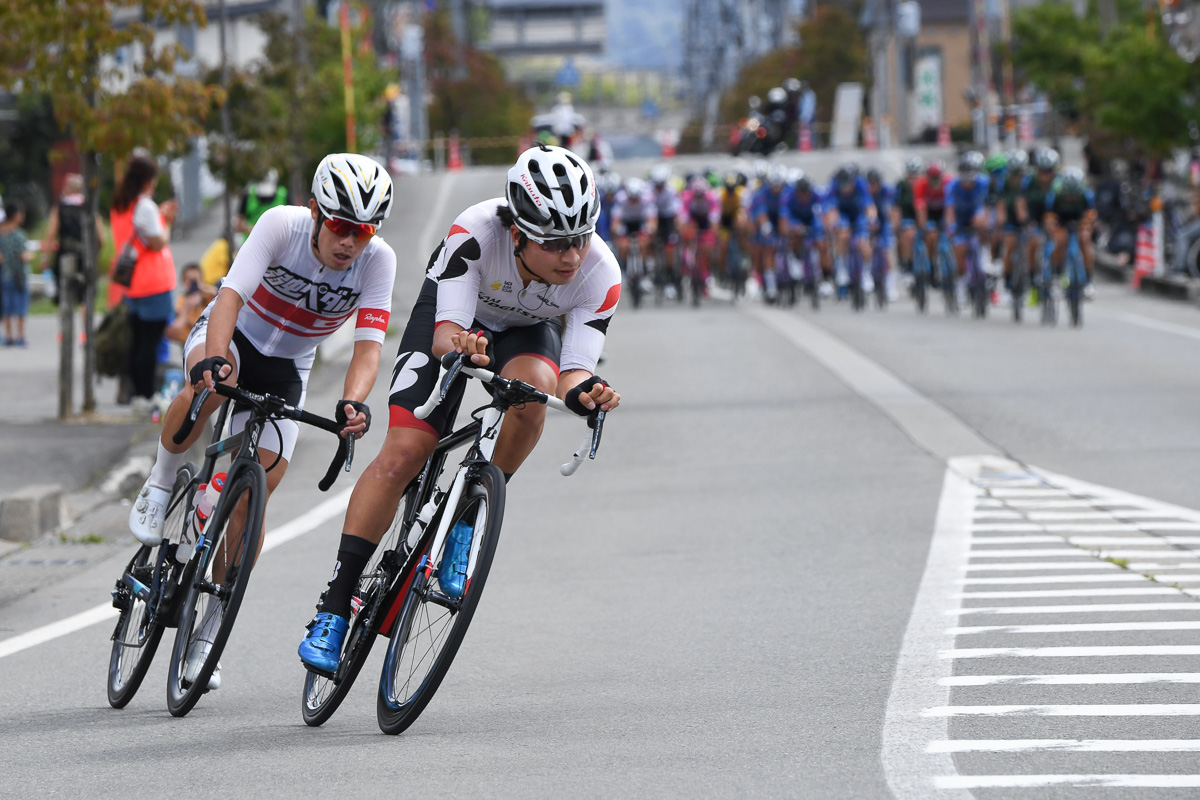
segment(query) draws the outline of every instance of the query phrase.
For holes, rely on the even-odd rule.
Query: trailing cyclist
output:
[[[284,205],[267,210],[246,238],[218,294],[196,323],[184,344],[184,360],[190,381],[173,400],[164,418],[156,462],[129,515],[129,527],[137,541],[151,547],[161,543],[167,502],[184,454],[203,432],[203,423],[225,400],[215,394],[204,405],[192,433],[179,446],[172,441],[196,395],[219,380],[255,392],[267,392],[284,398],[293,406],[302,407],[317,345],[349,320],[355,325],[354,349],[335,416],[347,423],[343,436],[362,436],[370,426],[370,411],[364,402],[377,376],[381,347],[389,321],[396,260],[394,250],[374,234],[393,206],[393,186],[387,171],[374,161],[358,154],[326,155],[315,172],[308,208]],[[276,489],[287,469],[299,431],[296,421],[282,420],[265,430],[258,449],[264,464],[275,464],[267,473],[268,495]],[[194,676],[208,653],[189,650],[187,675]],[[245,423],[247,409],[232,414],[231,431],[237,433]],[[223,578],[224,564],[218,561],[214,574],[218,581]],[[192,649],[210,646],[203,637],[192,643]],[[220,685],[219,672],[214,672],[209,688]]]
[[[774,303],[778,294],[775,258],[787,234],[787,223],[784,205],[784,192],[787,176],[785,168],[780,165],[773,165],[769,169],[761,186],[752,194],[750,210],[751,221],[755,232],[753,253],[755,268],[767,302]]]
[[[691,178],[681,197],[683,231],[687,246],[693,249],[693,267],[699,271],[700,278],[706,278],[715,263],[721,269],[720,262],[716,257],[716,226],[720,217],[720,206],[717,192],[710,188],[708,181],[703,175],[696,175]]]
[[[614,205],[611,212],[612,230],[617,246],[617,254],[623,272],[627,263],[630,236],[637,237],[644,253],[650,237],[654,232],[656,222],[653,200],[643,181],[637,178],[630,178],[622,189],[616,192]]]
[[[915,183],[914,191],[918,223],[920,228],[924,233],[926,248],[933,264],[932,282],[935,287],[940,285],[942,277],[938,268],[936,255],[939,251],[939,238],[946,230],[946,216],[948,181],[944,166],[940,160],[935,159],[929,163],[924,176]]]
[[[876,208],[866,179],[860,174],[857,165],[851,162],[837,169],[826,194],[827,227],[832,228],[835,236],[834,261],[845,265],[851,245],[859,249],[863,266],[870,264],[870,242],[868,234],[876,223]],[[848,274],[840,274],[846,267],[834,268],[839,294],[847,287]]]
[[[1030,217],[1024,191],[1027,180],[1028,155],[1024,150],[1014,149],[1007,157],[1007,168],[1003,183],[997,188],[998,204],[997,226],[1002,232],[1001,248],[1006,289],[1012,290],[1013,253],[1016,249],[1022,228],[1030,222]]]
[[[569,150],[541,145],[524,152],[508,172],[505,195],[473,205],[460,214],[430,259],[428,272],[404,333],[394,367],[390,400],[390,427],[381,452],[361,476],[351,498],[331,579],[298,654],[308,668],[327,673],[336,671],[351,611],[351,598],[365,565],[391,523],[405,488],[418,473],[442,436],[449,399],[424,420],[412,413],[427,400],[437,381],[440,358],[451,352],[470,354],[472,362],[556,395],[583,416],[598,408],[609,412],[620,404],[620,396],[593,372],[621,291],[620,269],[606,244],[592,236],[600,201],[590,167]],[[540,438],[546,407],[531,404],[510,410],[498,435],[493,461],[508,477],[518,469]],[[467,531],[447,557],[461,583],[472,536]],[[452,575],[442,588],[453,586]]]
[[[924,167],[923,161],[918,156],[906,160],[904,177],[898,180],[893,190],[893,202],[891,208],[892,226],[898,232],[897,241],[897,252],[901,273],[911,276],[913,269],[914,249],[917,227],[916,198],[915,189]]]
[[[723,262],[736,258],[740,263],[741,253],[747,252],[748,236],[748,204],[749,194],[744,185],[744,176],[731,170],[724,175],[718,195],[719,216],[718,221],[718,240]],[[740,264],[724,263],[723,270],[728,275],[740,272]],[[732,250],[729,245],[731,240],[737,245]]]
[[[984,158],[979,151],[968,151],[960,158],[958,177],[950,182],[946,190],[947,204],[947,214],[946,221],[948,230],[954,232],[954,253],[959,275],[964,275],[968,269],[965,259],[969,239],[973,233],[977,236],[980,248],[985,247],[986,219],[986,201],[989,183],[988,177],[981,173],[984,166]]]
[[[821,271],[826,275],[831,274],[832,268],[829,249],[823,221],[822,197],[820,192],[801,170],[785,194],[784,201],[793,250],[799,247],[801,238],[805,239],[810,247],[814,247],[819,255]]]
[[[1045,223],[1046,205],[1046,197],[1056,176],[1060,160],[1057,152],[1050,148],[1043,148],[1035,151],[1033,160],[1036,170],[1035,174],[1028,176],[1024,184],[1023,195],[1029,219],[1033,226],[1028,247],[1027,256],[1033,275],[1035,284],[1041,281],[1041,266],[1045,257],[1047,248]]]
[[[867,182],[875,212],[875,223],[872,230],[876,235],[873,248],[882,251],[884,268],[882,278],[888,283],[891,279],[889,254],[892,244],[892,237],[891,210],[894,200],[893,190],[884,183],[881,172],[874,167],[867,170]],[[888,296],[892,295],[891,287],[887,286]]]
[[[1066,255],[1069,232],[1069,226],[1075,226],[1087,277],[1085,296],[1091,297],[1093,290],[1091,283],[1094,255],[1091,241],[1090,230],[1096,216],[1094,194],[1087,185],[1082,170],[1076,167],[1069,167],[1062,170],[1046,195],[1046,229],[1054,242],[1053,265],[1056,274],[1061,271]]]
[[[678,234],[676,224],[682,209],[679,194],[671,184],[671,169],[665,164],[658,164],[651,170],[650,175],[652,201],[656,210],[655,242],[657,275],[656,283],[669,296],[680,291],[681,285],[677,263]]]

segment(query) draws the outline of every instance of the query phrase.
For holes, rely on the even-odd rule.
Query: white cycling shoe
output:
[[[183,677],[184,681],[189,684],[193,683],[211,650],[212,642],[205,640],[198,640],[192,642],[189,646]],[[219,690],[221,683],[220,669],[222,668],[219,661],[208,681],[208,690]]]
[[[167,506],[171,496],[171,491],[151,485],[148,479],[135,500],[129,516],[129,528],[135,539],[145,546],[153,547],[158,545],[164,537],[164,526]]]

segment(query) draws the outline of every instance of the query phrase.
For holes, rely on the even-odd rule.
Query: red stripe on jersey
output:
[[[617,304],[621,293],[621,284],[619,283],[612,286],[607,293],[604,301],[601,306],[597,309],[595,313],[599,314],[612,308]]]
[[[449,238],[453,236],[458,233],[465,233],[469,234],[468,230],[457,224],[453,224],[446,238]]]
[[[358,313],[356,328],[372,328],[386,332],[390,315],[387,310],[361,308]]]
[[[264,286],[260,284],[251,297],[250,307],[262,317],[278,327],[286,329],[298,327],[303,336],[324,335],[337,329],[353,313],[352,311],[336,316],[320,315],[300,307],[289,301],[277,296]],[[281,323],[286,320],[287,326]]]

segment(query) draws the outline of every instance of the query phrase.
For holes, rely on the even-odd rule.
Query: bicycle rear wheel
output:
[[[164,630],[164,620],[157,615],[150,615],[150,603],[154,603],[161,613],[170,606],[182,569],[169,555],[163,562],[164,573],[157,588],[160,595],[155,597],[155,575],[159,549],[141,546],[128,564],[113,593],[114,605],[121,610],[113,636],[107,684],[108,701],[113,708],[122,708],[130,702],[138,690],[152,661]],[[178,471],[165,518],[164,537],[171,542],[178,542],[189,511],[187,500],[196,466],[187,462]],[[130,579],[147,588],[151,594],[141,596],[132,588]]]
[[[208,689],[209,681],[231,632],[254,565],[263,524],[267,491],[265,472],[259,464],[247,464],[232,475],[223,491],[218,509],[204,531],[208,544],[193,556],[193,577],[184,596],[169,669],[167,693],[168,709],[173,716],[185,716]],[[223,579],[215,580],[214,568],[223,559],[225,566]],[[203,659],[202,664],[188,663],[189,659]]]
[[[477,478],[465,487],[462,498],[448,521],[452,526],[462,519],[474,522],[474,536],[479,537],[476,564],[460,601],[447,600],[437,583],[436,568],[443,554],[427,552],[434,537],[428,534],[420,546],[426,551],[415,554],[422,568],[418,568],[391,631],[378,693],[377,716],[381,731],[392,735],[402,733],[418,718],[435,693],[450,666],[464,637],[485,585],[499,537],[504,509],[505,486],[502,472],[492,464],[485,464]]]
[[[302,699],[302,716],[308,726],[319,726],[331,717],[350,690],[371,650],[384,618],[398,590],[396,579],[401,573],[411,574],[417,559],[409,559],[405,570],[405,542],[409,529],[403,523],[416,502],[417,486],[414,481],[402,496],[392,527],[381,541],[359,580],[355,595],[361,602],[358,612],[352,614],[336,675],[330,677],[307,670]]]

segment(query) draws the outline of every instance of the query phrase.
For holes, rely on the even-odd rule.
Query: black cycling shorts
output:
[[[424,420],[418,420],[412,412],[427,401],[435,386],[439,375],[439,365],[432,353],[437,303],[437,282],[427,278],[414,306],[400,344],[393,371],[389,400],[389,426],[414,428],[427,431],[439,437],[445,433],[447,408],[457,405],[466,383],[460,380],[443,402]],[[559,319],[555,318],[497,332],[488,329],[475,319],[471,329],[482,328],[489,342],[488,352],[491,360],[487,368],[498,373],[516,356],[534,356],[547,362],[558,373],[562,346],[562,331]]]

